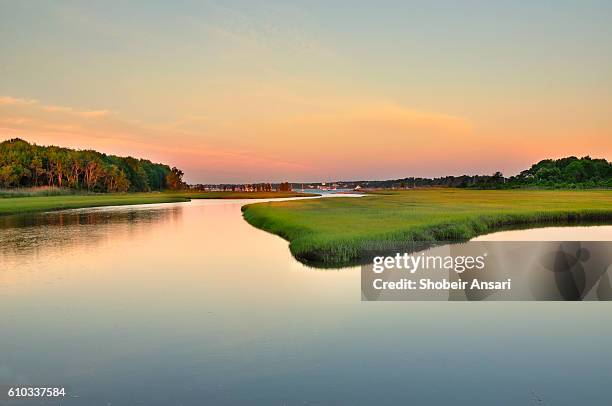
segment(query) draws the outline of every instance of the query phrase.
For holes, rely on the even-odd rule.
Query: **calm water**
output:
[[[233,404],[293,405],[316,404],[584,405],[609,404],[612,373],[612,303],[517,302],[513,303],[361,302],[359,269],[314,270],[297,263],[291,256],[284,240],[251,227],[241,218],[240,207],[245,201],[201,201],[186,203],[83,210],[0,219],[0,384],[60,385],[77,397],[61,403],[71,405],[174,405]],[[612,226],[588,230],[606,232],[612,237]],[[22,401],[13,404],[41,404]]]

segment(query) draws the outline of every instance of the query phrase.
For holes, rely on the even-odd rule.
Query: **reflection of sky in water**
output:
[[[79,211],[64,214],[63,227],[53,226],[57,212],[37,225],[18,224],[2,230],[2,267],[0,271],[0,383],[62,384],[81,396],[65,404],[160,404],[362,404],[534,404],[533,392],[546,404],[603,404],[608,397],[607,383],[612,377],[610,303],[490,303],[360,302],[360,270],[312,270],[292,260],[285,241],[248,225],[240,216],[240,201],[198,201],[163,206]],[[23,235],[31,244],[15,244]],[[93,212],[94,221],[83,220]]]
[[[612,226],[577,226],[573,227],[548,227],[536,228],[528,230],[512,230],[493,233],[476,237],[472,241],[612,241]]]

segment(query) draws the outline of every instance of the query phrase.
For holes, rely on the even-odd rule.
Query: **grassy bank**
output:
[[[96,194],[20,197],[0,198],[0,215],[4,215],[57,210],[79,208],[125,205],[184,202],[193,199],[252,199],[297,197],[314,195],[289,192],[170,192],[156,193],[149,193]]]
[[[612,222],[612,191],[569,191],[418,189],[409,191],[380,193],[358,198],[335,198],[251,204],[243,207],[243,216],[250,224],[278,235],[290,241],[290,249],[294,256],[302,261],[322,265],[345,265],[363,260],[370,252],[411,246],[411,242],[460,241],[493,231],[511,227],[527,227],[538,224],[586,221]]]
[[[67,188],[51,187],[29,187],[27,188],[22,188],[0,189],[0,198],[11,198],[32,197],[55,196],[59,196],[79,194],[75,191]]]

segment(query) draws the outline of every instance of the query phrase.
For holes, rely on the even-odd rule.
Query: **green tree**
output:
[[[185,188],[186,184],[182,180],[184,173],[179,169],[174,166],[166,176],[166,184],[169,189],[178,190]]]

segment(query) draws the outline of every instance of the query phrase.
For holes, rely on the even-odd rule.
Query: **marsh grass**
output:
[[[0,198],[13,198],[30,197],[53,196],[58,196],[73,195],[78,193],[73,190],[66,188],[62,188],[50,186],[42,186],[40,187],[19,188],[5,189],[0,189]]]
[[[612,223],[612,191],[480,190],[450,189],[417,189],[413,190],[370,195],[360,198],[340,198],[261,203],[243,206],[243,216],[250,224],[283,237],[289,241],[292,254],[301,261],[315,266],[334,267],[349,265],[366,261],[373,253],[405,250],[414,251],[418,243],[421,249],[438,244],[442,241],[460,242],[490,232],[512,228],[530,228],[536,225],[580,224],[585,222]]]

